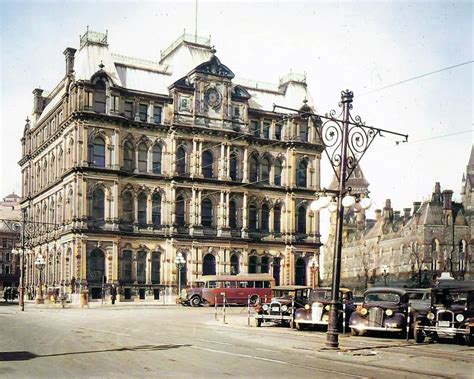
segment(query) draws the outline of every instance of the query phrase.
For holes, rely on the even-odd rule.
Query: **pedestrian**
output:
[[[3,295],[5,302],[7,302],[7,304],[10,297],[11,290],[10,287],[6,287],[4,290],[4,294]]]
[[[113,283],[111,287],[111,300],[113,306],[115,303],[117,292],[117,290],[115,284]]]

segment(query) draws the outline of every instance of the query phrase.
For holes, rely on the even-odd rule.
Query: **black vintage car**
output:
[[[352,314],[349,322],[349,326],[353,335],[362,335],[368,331],[375,331],[386,332],[400,336],[405,336],[407,327],[409,298],[408,294],[405,290],[401,289],[385,287],[368,289],[364,294],[364,299],[362,307]]]
[[[442,338],[453,338],[459,342],[463,341],[471,347],[474,343],[474,281],[439,280],[433,287],[431,293],[431,305],[428,313],[421,313],[417,315],[414,332],[415,342],[422,343],[427,336],[435,340]]]
[[[277,286],[272,289],[272,298],[270,302],[264,302],[256,305],[255,310],[255,322],[257,327],[259,327],[265,322],[270,322],[280,324],[285,324],[290,325],[293,320],[295,309],[303,307],[308,301],[311,289],[305,286]]]
[[[316,326],[320,326],[327,327],[328,323],[331,298],[331,287],[321,287],[321,288],[312,289],[308,303],[302,308],[296,309],[295,312],[294,322],[296,329],[301,330],[307,327]],[[355,305],[353,301],[352,291],[346,288],[340,288],[340,294],[339,296],[343,304],[343,308],[345,312],[344,316],[339,319],[340,323],[339,327],[342,331],[342,322],[345,322],[346,328],[348,325],[349,317],[355,309]]]

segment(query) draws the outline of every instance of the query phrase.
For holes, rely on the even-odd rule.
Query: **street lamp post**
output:
[[[178,253],[175,259],[175,263],[177,268],[178,274],[178,297],[182,296],[181,295],[181,271],[185,264],[186,263],[184,258],[182,255],[182,253]]]
[[[41,254],[39,254],[36,259],[35,262],[35,266],[37,269],[39,273],[39,285],[38,294],[36,299],[36,303],[39,304],[44,304],[43,290],[42,287],[43,286],[42,281],[42,273],[45,266],[45,260]]]
[[[316,288],[318,285],[319,287],[319,265],[318,261],[315,256],[313,256],[310,262],[310,266],[312,271],[312,279],[313,288]]]
[[[388,266],[384,265],[383,267],[382,265],[382,274],[384,281],[384,285],[386,288],[387,284],[387,277],[389,274],[389,270]]]
[[[390,134],[402,137],[407,140],[409,136],[365,125],[359,116],[353,118],[349,112],[352,108],[353,94],[350,90],[341,91],[341,101],[339,105],[343,111],[337,116],[335,109],[323,116],[312,112],[310,107],[305,103],[301,109],[294,109],[282,106],[274,105],[274,110],[277,108],[298,113],[302,117],[311,118],[315,125],[315,130],[327,156],[338,181],[338,191],[327,191],[335,195],[332,207],[337,210],[336,228],[333,261],[331,297],[326,347],[330,349],[338,349],[339,345],[338,338],[338,320],[342,310],[342,305],[339,294],[341,266],[342,238],[344,215],[344,207],[354,206],[355,198],[349,194],[351,189],[346,188],[346,183],[376,136],[382,136]],[[324,196],[324,204],[318,204],[312,207],[313,211],[328,205],[331,201]],[[282,117],[288,117],[287,113]]]

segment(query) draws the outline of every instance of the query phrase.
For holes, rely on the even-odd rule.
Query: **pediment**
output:
[[[194,72],[199,73],[232,79],[236,76],[234,74],[228,67],[221,63],[217,56],[213,55],[210,60],[199,65],[194,69]]]
[[[237,85],[233,88],[232,93],[232,99],[235,100],[247,100],[251,98],[251,96],[247,90],[243,87],[239,85]]]

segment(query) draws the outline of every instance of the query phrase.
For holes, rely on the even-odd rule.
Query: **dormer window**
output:
[[[139,118],[141,122],[147,122],[147,115],[148,105],[146,104],[140,104],[139,107]]]
[[[100,80],[99,80],[95,83],[94,88],[94,111],[98,113],[105,113],[106,111],[106,87],[104,81]]]
[[[162,107],[160,106],[154,105],[153,110],[153,117],[154,123],[159,124],[161,124],[162,120]]]
[[[131,101],[125,101],[124,104],[124,114],[126,118],[132,119],[133,117],[133,102]]]
[[[260,137],[259,122],[258,120],[251,120],[250,123],[250,133],[257,137]]]
[[[233,109],[233,117],[236,119],[240,119],[240,107],[238,106],[234,106]]]

